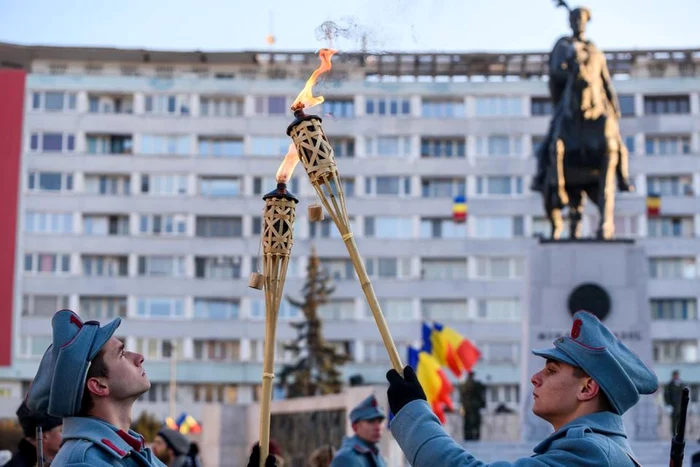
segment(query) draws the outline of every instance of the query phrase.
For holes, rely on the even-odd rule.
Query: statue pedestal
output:
[[[531,376],[542,369],[545,360],[530,353],[532,348],[550,348],[557,337],[570,334],[573,312],[583,309],[593,312],[633,351],[649,366],[652,362],[652,346],[650,332],[651,319],[647,290],[648,279],[646,254],[643,248],[628,240],[605,241],[585,240],[567,241],[543,241],[533,247],[529,254],[529,265],[526,275],[526,307],[522,323],[522,342],[521,409],[522,437],[524,442],[539,442],[552,433],[552,426],[532,413],[533,402]],[[625,414],[624,419],[627,435],[631,440],[648,441],[658,439],[657,418],[652,396],[642,396],[637,405]]]

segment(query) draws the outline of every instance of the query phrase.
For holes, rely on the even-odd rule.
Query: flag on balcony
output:
[[[426,395],[426,400],[439,420],[444,424],[446,420],[445,415],[445,408],[450,411],[454,410],[451,398],[453,387],[438,362],[432,355],[425,351],[409,347],[408,350],[408,363],[415,371],[419,381]]]
[[[649,194],[646,199],[647,213],[647,217],[658,217],[660,213],[661,205],[661,196],[657,194]]]
[[[466,222],[468,210],[467,206],[466,197],[462,195],[459,195],[454,198],[453,206],[452,210],[453,220],[456,223],[462,223]]]

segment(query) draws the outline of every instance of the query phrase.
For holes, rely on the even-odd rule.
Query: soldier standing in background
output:
[[[464,440],[480,440],[481,415],[480,410],[486,406],[486,389],[484,384],[474,378],[474,372],[470,371],[467,378],[459,387],[460,398],[463,414],[463,436]]]

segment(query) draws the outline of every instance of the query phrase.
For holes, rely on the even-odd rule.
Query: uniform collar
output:
[[[378,448],[375,443],[370,443],[364,440],[357,435],[350,438],[351,442],[352,448],[356,451],[363,454],[370,453],[378,455]]]
[[[119,459],[123,459],[132,451],[141,452],[144,448],[144,440],[142,436],[132,430],[125,432],[110,424],[102,420],[91,417],[68,417],[64,419],[62,436],[64,441],[71,439],[78,439],[87,440]]]
[[[577,427],[585,427],[590,428],[593,432],[602,434],[608,436],[613,436],[613,441],[617,443],[622,449],[631,454],[631,449],[627,441],[627,436],[624,427],[623,421],[621,416],[608,411],[604,411],[591,414],[575,419],[559,429],[544,440],[532,450],[537,454],[541,454],[547,451],[552,443],[556,440],[565,437],[570,429]]]

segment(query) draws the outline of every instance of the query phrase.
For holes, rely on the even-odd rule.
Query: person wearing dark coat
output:
[[[161,461],[168,467],[201,467],[201,461],[198,455],[198,451],[196,444],[192,443],[182,434],[177,431],[163,427],[158,433],[154,442],[153,451],[156,456]]]
[[[49,463],[57,453],[61,444],[62,434],[62,419],[44,414],[32,413],[24,401],[18,409],[16,413],[23,432],[24,436],[20,441],[16,451],[11,459],[4,467],[32,467],[36,465],[38,460],[36,431],[38,427],[42,428],[42,438],[43,456],[45,465]]]

